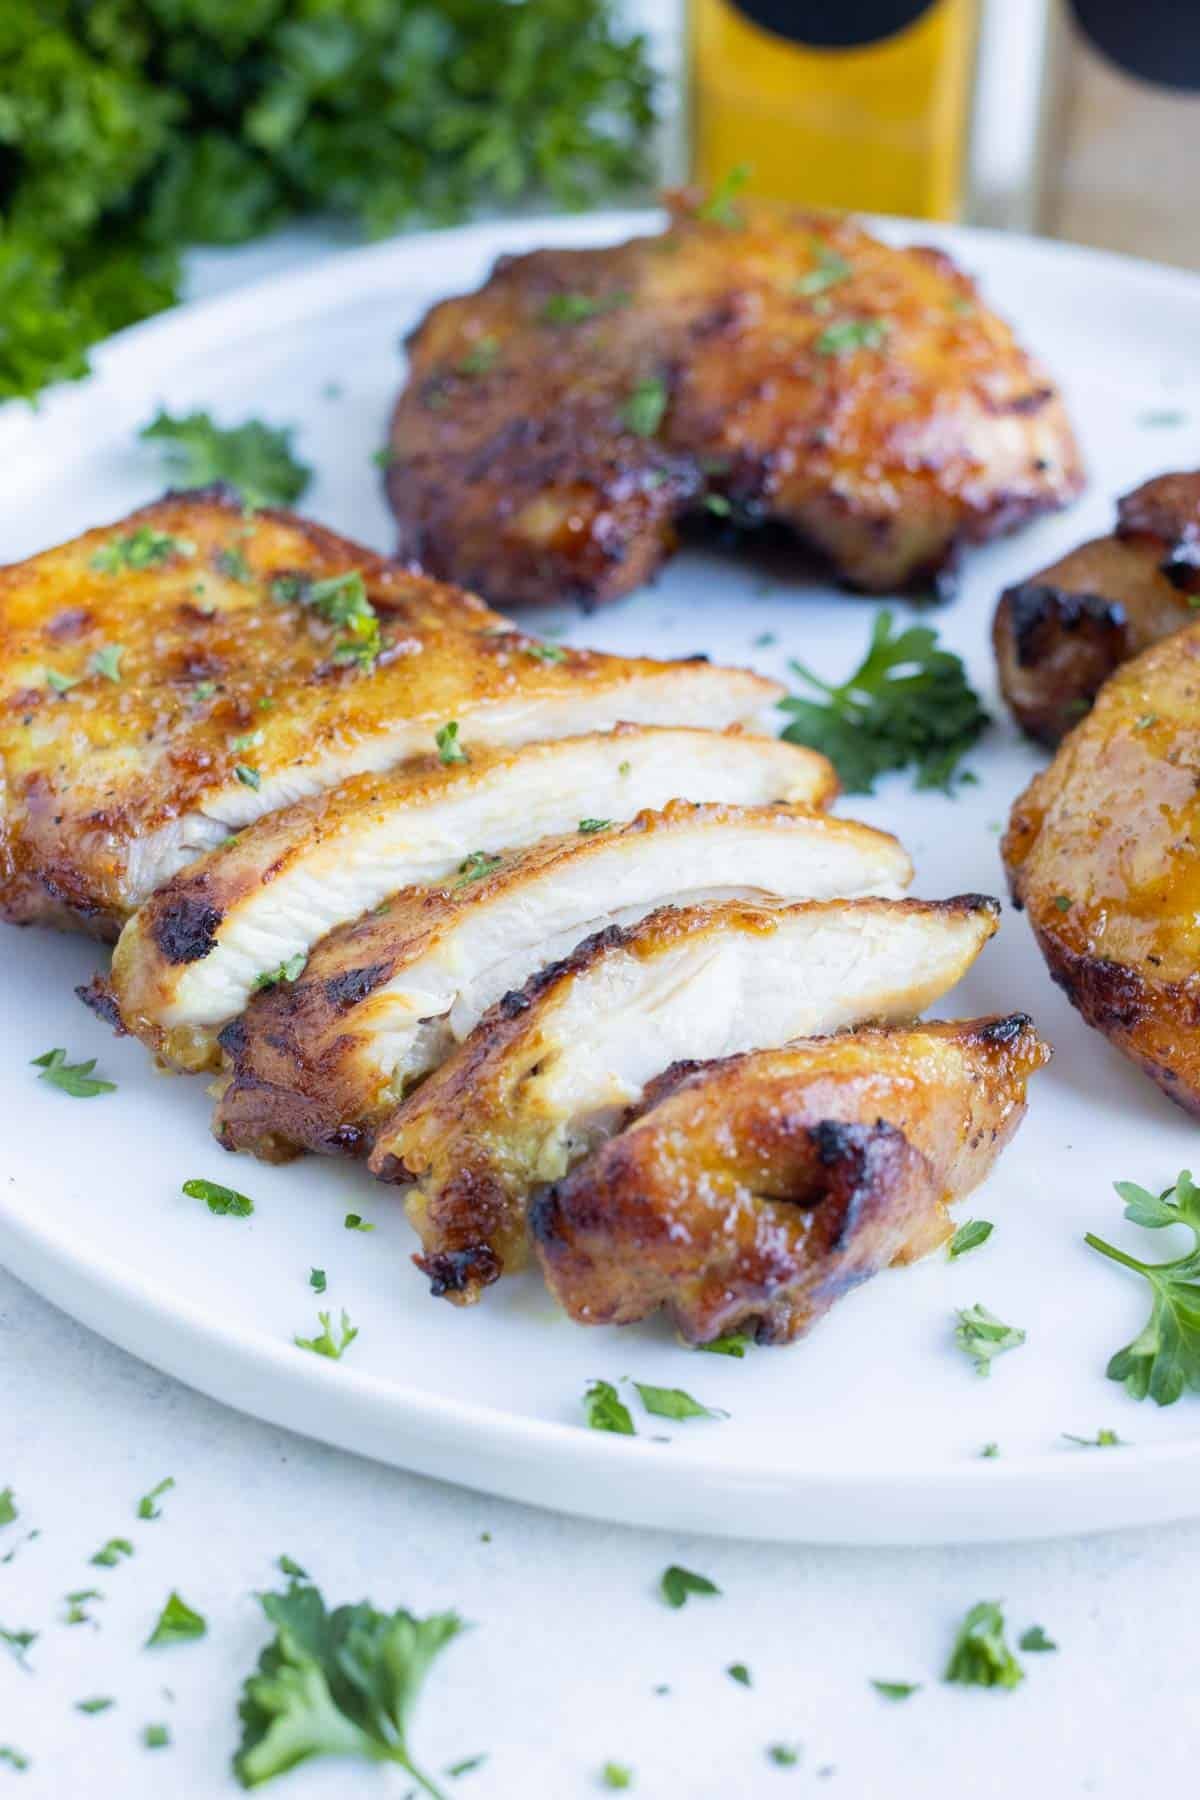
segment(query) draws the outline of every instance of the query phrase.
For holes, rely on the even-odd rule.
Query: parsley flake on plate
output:
[[[90,1589],[75,1591],[64,1596],[67,1609],[62,1622],[69,1625],[94,1622],[86,1607],[92,1602],[100,1600],[104,1597],[99,1590]]]
[[[291,505],[301,498],[311,482],[312,470],[292,455],[292,428],[274,428],[255,418],[235,427],[220,428],[207,412],[200,411],[174,416],[162,411],[139,433],[141,440],[162,446],[165,464],[175,485],[184,488],[205,487],[218,482],[229,483],[252,505]]]
[[[1053,1652],[1058,1650],[1058,1644],[1051,1640],[1040,1625],[1032,1625],[1018,1639],[1019,1648],[1027,1652]]]
[[[477,1770],[485,1764],[488,1759],[486,1753],[480,1753],[461,1759],[446,1767],[445,1773],[453,1778],[457,1778]]]
[[[634,1381],[633,1384],[647,1412],[657,1416],[679,1421],[691,1418],[724,1419],[729,1416],[721,1409],[711,1408],[699,1402],[684,1390],[676,1388],[662,1388]]]
[[[525,646],[526,653],[536,661],[547,664],[559,664],[567,660],[567,650],[561,646],[547,643],[531,643]]]
[[[314,1267],[310,1267],[309,1285],[315,1293],[321,1294],[325,1292],[327,1287],[326,1270]]]
[[[257,791],[261,786],[261,774],[257,769],[249,765],[240,762],[235,764],[233,772],[237,780],[243,785]]]
[[[21,1667],[27,1669],[26,1653],[38,1639],[39,1633],[31,1630],[13,1630],[0,1626],[0,1642],[5,1645]]]
[[[948,1258],[953,1260],[984,1244],[991,1236],[995,1228],[993,1223],[985,1220],[969,1220],[957,1229],[948,1246]]]
[[[609,1761],[603,1765],[601,1772],[601,1785],[610,1790],[627,1790],[633,1787],[634,1780],[633,1771],[629,1766]]]
[[[294,1337],[293,1341],[296,1346],[335,1361],[340,1359],[359,1333],[357,1328],[352,1326],[347,1312],[343,1309],[341,1313],[339,1337],[335,1339],[331,1326],[331,1314],[327,1312],[318,1312],[318,1320],[323,1330],[313,1338]]]
[[[174,1589],[164,1605],[145,1647],[166,1647],[176,1643],[195,1640],[207,1634],[207,1620],[187,1604]]]
[[[611,1383],[601,1380],[594,1380],[589,1385],[583,1398],[586,1422],[590,1429],[631,1436],[636,1434],[631,1414]]]
[[[616,822],[611,819],[589,818],[580,819],[578,826],[578,833],[582,835],[594,835],[609,828]]]
[[[103,1567],[114,1567],[118,1565],[122,1557],[128,1558],[134,1555],[134,1547],[130,1540],[119,1537],[112,1537],[89,1560],[92,1565]]]
[[[308,1579],[307,1572],[292,1558],[284,1552],[277,1560],[277,1565],[282,1573],[290,1577],[303,1581]]]
[[[719,1596],[721,1591],[717,1585],[705,1576],[678,1565],[670,1565],[664,1570],[660,1579],[660,1592],[666,1604],[674,1609],[680,1609],[687,1603],[689,1596]]]
[[[749,1669],[744,1663],[734,1663],[727,1667],[726,1672],[729,1677],[739,1684],[747,1688],[752,1687],[752,1681]]]
[[[0,1745],[0,1762],[12,1768],[18,1772],[26,1772],[31,1765],[31,1761],[26,1755],[10,1745]]]
[[[1024,1345],[1027,1335],[1024,1329],[1006,1325],[985,1307],[977,1303],[971,1307],[958,1310],[955,1340],[959,1347],[974,1360],[976,1373],[982,1376],[989,1375],[992,1361],[999,1355]]]
[[[979,1602],[968,1611],[958,1632],[943,1678],[947,1683],[1014,1689],[1024,1677],[1024,1673],[1004,1638],[1005,1622],[999,1606],[991,1602]]]
[[[147,1493],[139,1499],[136,1510],[137,1518],[144,1520],[153,1520],[161,1517],[161,1509],[155,1503],[162,1495],[175,1487],[175,1479],[168,1476],[158,1483]]]
[[[891,771],[913,767],[916,788],[949,792],[961,758],[971,749],[990,720],[968,680],[960,657],[938,646],[936,630],[920,624],[893,630],[893,613],[885,608],[877,614],[866,654],[857,668],[839,685],[828,684],[795,660],[791,669],[820,694],[820,698],[787,697],[779,705],[791,718],[782,738],[822,751],[834,763],[846,793],[872,793],[878,776]]]
[[[693,1347],[698,1351],[739,1359],[744,1359],[747,1348],[752,1341],[746,1333],[731,1333]]]
[[[284,983],[294,983],[306,967],[307,959],[306,952],[301,951],[278,964],[274,969],[262,972],[253,980],[251,992],[260,992]]]
[[[66,1063],[66,1050],[57,1047],[32,1060],[32,1065],[41,1069],[38,1078],[73,1098],[88,1098],[115,1091],[118,1084],[93,1076],[96,1058],[73,1064]]]
[[[872,1678],[870,1685],[880,1696],[892,1702],[900,1702],[910,1697],[921,1689],[922,1684]]]
[[[99,1696],[75,1703],[75,1709],[86,1715],[96,1715],[113,1707],[116,1701],[112,1698]]]
[[[160,532],[147,525],[142,525],[130,534],[109,540],[100,546],[90,559],[90,568],[96,572],[111,574],[162,566],[175,557],[186,558],[195,555],[196,547],[191,541]]]
[[[361,1215],[350,1211],[344,1217],[344,1229],[362,1232],[372,1232],[375,1228],[374,1224],[363,1219]]]
[[[1064,1432],[1062,1435],[1065,1440],[1082,1447],[1124,1447],[1124,1442],[1112,1428],[1100,1428],[1096,1436],[1092,1438]]]
[[[323,1755],[347,1755],[398,1764],[435,1800],[445,1800],[441,1790],[413,1762],[408,1741],[412,1715],[422,1686],[435,1660],[464,1627],[453,1611],[419,1618],[402,1608],[387,1614],[364,1602],[328,1611],[317,1587],[292,1582],[284,1593],[260,1593],[259,1602],[275,1633],[260,1655],[256,1670],[245,1680],[239,1710],[243,1731],[233,1770],[245,1788],[257,1786],[311,1758]]]
[[[14,1490],[10,1485],[0,1490],[0,1527],[13,1523],[20,1515],[14,1499]]]
[[[171,1741],[169,1729],[164,1723],[150,1723],[143,1728],[142,1737],[143,1746],[148,1749],[158,1749],[169,1747]]]
[[[794,1767],[800,1764],[803,1748],[799,1745],[792,1745],[781,1743],[775,1743],[768,1746],[766,1753],[767,1759],[777,1767]]]
[[[459,741],[460,728],[457,721],[451,720],[440,727],[435,734],[435,742],[440,760],[443,765],[449,765],[465,762],[469,760],[465,749]]]
[[[82,677],[68,677],[53,669],[45,668],[43,672],[43,677],[47,684],[56,694],[63,695],[79,684]]]
[[[1185,1255],[1165,1263],[1147,1264],[1088,1232],[1086,1243],[1106,1257],[1145,1277],[1153,1294],[1150,1317],[1137,1338],[1110,1357],[1106,1372],[1109,1379],[1122,1383],[1134,1399],[1152,1398],[1160,1407],[1175,1403],[1186,1389],[1200,1391],[1200,1192],[1185,1169],[1172,1186],[1159,1195],[1127,1181],[1113,1184],[1125,1207],[1125,1219],[1146,1229],[1157,1230],[1181,1224],[1193,1234],[1192,1249]]]
[[[621,422],[632,434],[645,438],[651,437],[658,431],[666,411],[668,395],[666,385],[660,377],[647,377],[637,382],[621,409]]]
[[[182,1192],[187,1197],[203,1200],[212,1214],[219,1216],[232,1215],[238,1217],[248,1217],[254,1213],[254,1205],[252,1199],[236,1190],[203,1178],[193,1178],[182,1183]]]

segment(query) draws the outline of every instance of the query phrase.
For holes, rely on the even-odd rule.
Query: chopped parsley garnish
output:
[[[1004,1638],[1005,1622],[999,1606],[990,1602],[980,1602],[970,1609],[959,1629],[943,1679],[949,1683],[1014,1689],[1024,1677],[1024,1673]]]
[[[445,1773],[454,1778],[458,1778],[468,1773],[474,1772],[485,1764],[487,1760],[487,1753],[480,1753],[461,1759],[446,1767]]]
[[[731,1679],[747,1688],[752,1687],[752,1681],[749,1669],[744,1663],[735,1663],[728,1666],[726,1672]]]
[[[302,950],[279,964],[275,969],[263,972],[256,976],[252,984],[251,992],[259,992],[283,983],[294,983],[306,967],[307,953]]]
[[[460,728],[458,722],[452,720],[440,727],[435,734],[435,742],[441,764],[450,765],[468,761],[466,750],[459,741]]]
[[[90,1602],[103,1599],[103,1594],[98,1590],[91,1589],[74,1591],[65,1596],[67,1610],[62,1621],[68,1625],[94,1622],[86,1609]]]
[[[219,1216],[232,1215],[240,1218],[249,1217],[254,1211],[254,1204],[251,1198],[231,1188],[203,1178],[193,1178],[182,1183],[182,1191],[186,1197],[204,1200],[210,1213]]]
[[[11,1745],[0,1745],[0,1762],[11,1767],[18,1772],[26,1772],[31,1765],[30,1759],[24,1754]]]
[[[71,1097],[88,1098],[115,1091],[117,1084],[93,1076],[96,1058],[73,1064],[66,1063],[66,1050],[57,1047],[32,1060],[32,1066],[38,1067],[41,1072],[38,1078]]]
[[[0,1527],[13,1523],[20,1515],[14,1499],[14,1490],[10,1485],[0,1490]]]
[[[667,389],[663,379],[656,377],[649,377],[638,381],[621,410],[621,421],[628,430],[640,437],[649,438],[656,433],[665,414],[667,403]]]
[[[503,860],[501,855],[478,850],[470,853],[458,866],[458,877],[453,885],[457,888],[473,883],[487,876],[497,868]]]
[[[630,761],[624,760],[618,766],[618,775],[623,778],[628,777],[632,771],[632,765]]]
[[[216,691],[216,683],[209,678],[196,684],[191,693],[191,699],[197,703],[201,703],[211,698]]]
[[[333,656],[335,663],[348,664],[353,663],[363,668],[371,668],[383,649],[379,618],[368,597],[362,575],[356,569],[347,573],[309,584],[303,597],[309,606],[332,625],[344,628],[348,635],[335,643]]]
[[[643,1384],[634,1380],[633,1384],[647,1412],[653,1415],[679,1421],[694,1418],[720,1419],[728,1417],[728,1413],[701,1404],[685,1391],[677,1388],[664,1388]]]
[[[90,559],[90,569],[109,574],[162,566],[176,556],[189,557],[195,554],[196,546],[191,541],[160,532],[146,524],[125,536],[112,539],[100,546]]]
[[[531,643],[525,647],[528,655],[535,660],[547,664],[559,664],[567,660],[567,651],[561,646],[544,643]]]
[[[122,1557],[129,1558],[134,1554],[134,1547],[129,1539],[118,1537],[112,1537],[89,1559],[92,1566],[113,1567],[118,1565]]]
[[[1019,1638],[1018,1645],[1023,1651],[1036,1653],[1057,1651],[1058,1647],[1057,1643],[1051,1640],[1040,1625],[1032,1625]]]
[[[768,1746],[766,1754],[769,1761],[779,1767],[794,1767],[799,1764],[802,1754],[802,1747],[798,1745],[789,1745],[781,1743],[776,1743]]]
[[[292,1582],[284,1593],[261,1593],[258,1599],[275,1634],[260,1654],[256,1670],[245,1680],[239,1710],[244,1733],[233,1766],[244,1788],[255,1787],[317,1755],[355,1755],[372,1762],[387,1761],[400,1765],[434,1800],[445,1800],[438,1786],[413,1763],[408,1733],[420,1690],[435,1660],[464,1627],[453,1611],[419,1618],[402,1608],[387,1614],[364,1602],[328,1611],[317,1587]]]
[[[991,1236],[995,1228],[993,1223],[985,1220],[969,1220],[957,1229],[948,1246],[948,1256],[952,1261],[985,1243]]]
[[[1149,1320],[1135,1339],[1112,1356],[1106,1370],[1109,1379],[1122,1383],[1134,1399],[1152,1398],[1160,1407],[1175,1403],[1186,1389],[1200,1391],[1200,1193],[1187,1169],[1159,1196],[1129,1181],[1113,1184],[1125,1207],[1125,1219],[1146,1229],[1157,1230],[1180,1224],[1192,1232],[1192,1250],[1175,1260],[1149,1265],[1088,1232],[1084,1240],[1101,1254],[1143,1276],[1150,1283],[1153,1299]]]
[[[725,496],[718,493],[709,493],[704,496],[703,503],[706,510],[718,517],[729,517],[732,512],[732,502]]]
[[[1024,1329],[1007,1326],[985,1307],[977,1303],[972,1307],[958,1310],[955,1341],[974,1361],[977,1374],[985,1377],[989,1374],[992,1361],[1001,1354],[1019,1347],[1025,1343],[1027,1335]]]
[[[265,734],[262,729],[257,729],[232,738],[230,742],[230,749],[236,753],[241,753],[260,746],[264,743]]]
[[[180,1642],[190,1641],[203,1637],[207,1631],[207,1620],[186,1603],[174,1589],[165,1603],[145,1647],[164,1647]]]
[[[1061,893],[1053,896],[1053,903],[1056,909],[1061,913],[1065,913],[1069,912],[1072,906],[1073,902],[1070,896]]]
[[[391,445],[385,445],[372,452],[370,460],[375,467],[388,468],[400,459],[398,453]]]
[[[139,433],[142,440],[162,444],[165,461],[174,483],[181,488],[197,488],[224,481],[235,488],[252,505],[290,505],[300,499],[311,482],[312,470],[291,454],[292,429],[274,428],[255,418],[231,429],[218,427],[206,411],[174,416],[162,411]]]
[[[817,354],[824,356],[840,356],[861,349],[879,349],[885,341],[890,327],[887,320],[876,318],[835,320],[825,327],[816,339],[815,348]]]
[[[660,1579],[660,1592],[666,1604],[674,1609],[682,1608],[691,1596],[719,1596],[721,1592],[718,1586],[705,1576],[677,1565],[671,1565],[664,1570]]]
[[[616,822],[611,819],[587,818],[579,820],[578,833],[584,835],[593,835],[609,828]]]
[[[340,1319],[339,1336],[335,1339],[331,1326],[331,1313],[319,1312],[318,1317],[322,1330],[317,1336],[308,1339],[297,1336],[293,1339],[296,1346],[333,1360],[339,1360],[358,1335],[358,1328],[352,1326],[347,1313],[343,1308]]]
[[[237,584],[245,586],[252,586],[253,574],[244,554],[238,547],[223,547],[215,553],[212,560],[215,571],[224,578]]]
[[[1119,1437],[1116,1431],[1110,1428],[1100,1428],[1096,1436],[1091,1438],[1064,1432],[1062,1435],[1065,1440],[1082,1447],[1118,1447],[1123,1446],[1124,1441]]]
[[[6,1645],[15,1659],[22,1668],[28,1669],[29,1665],[26,1660],[26,1653],[38,1639],[39,1633],[29,1630],[12,1630],[0,1626],[0,1642]]]
[[[496,366],[500,352],[500,342],[495,336],[488,335],[480,338],[460,361],[457,366],[457,373],[467,377],[474,377],[488,373]]]
[[[812,246],[816,261],[813,269],[797,279],[793,285],[793,291],[799,295],[806,297],[822,294],[831,287],[839,284],[849,278],[853,272],[851,264],[839,254],[819,239],[814,239]]]
[[[153,1520],[161,1517],[161,1509],[154,1504],[161,1496],[175,1487],[175,1479],[168,1476],[154,1486],[149,1492],[141,1497],[137,1504],[136,1513],[138,1518],[144,1520]]]
[[[114,683],[119,683],[121,679],[120,663],[124,653],[124,647],[120,645],[106,645],[95,651],[89,660],[87,667],[88,673],[98,675]]]
[[[322,1294],[326,1291],[327,1285],[326,1272],[322,1268],[310,1267],[309,1285],[315,1293]]]
[[[82,677],[67,677],[52,669],[46,668],[43,671],[43,676],[48,686],[57,694],[61,695],[71,690],[74,686],[78,685]]]
[[[884,1698],[894,1702],[905,1700],[920,1690],[922,1684],[878,1679],[872,1679],[870,1685]]]
[[[989,721],[957,655],[939,647],[934,629],[915,625],[893,631],[893,614],[885,608],[876,616],[867,652],[857,669],[841,684],[829,685],[796,661],[792,670],[823,696],[818,700],[790,696],[779,704],[792,718],[782,738],[820,750],[834,763],[847,793],[871,793],[881,773],[913,766],[916,786],[949,792],[959,761],[974,744]]]
[[[740,228],[744,222],[743,214],[735,203],[735,197],[744,188],[751,174],[751,165],[743,163],[735,166],[721,179],[708,198],[695,209],[696,218],[706,222],[718,224],[730,229]]]
[[[586,1422],[590,1429],[633,1436],[636,1432],[629,1409],[621,1400],[616,1389],[611,1383],[601,1380],[594,1380],[589,1385],[583,1397]]]
[[[234,765],[234,775],[240,783],[256,791],[261,788],[261,774],[257,769],[249,765],[240,762]]]
[[[601,1780],[604,1787],[611,1790],[629,1790],[633,1785],[633,1771],[629,1766],[609,1761],[602,1766]]]
[[[700,1351],[740,1359],[745,1357],[747,1347],[752,1341],[747,1334],[734,1332],[693,1347]]]
[[[632,297],[630,292],[619,290],[606,295],[594,296],[575,292],[561,293],[550,296],[539,309],[538,318],[543,323],[556,326],[569,326],[584,322],[630,304]]]
[[[94,1697],[76,1703],[76,1710],[86,1715],[94,1715],[106,1711],[115,1705],[115,1701],[110,1697]]]
[[[362,1232],[372,1232],[375,1228],[374,1224],[364,1220],[361,1215],[350,1211],[344,1217],[344,1229]]]
[[[999,1457],[1000,1451],[998,1443],[994,1442],[988,1442],[980,1449],[979,1456],[983,1459],[995,1459]]]
[[[142,1733],[142,1743],[146,1749],[157,1749],[169,1747],[171,1741],[169,1729],[164,1723],[152,1723],[145,1726]]]

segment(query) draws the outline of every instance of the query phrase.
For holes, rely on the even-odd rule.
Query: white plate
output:
[[[1107,1356],[1143,1323],[1148,1294],[1081,1244],[1088,1227],[1135,1245],[1110,1186],[1117,1177],[1163,1186],[1193,1159],[1196,1128],[1080,1023],[1049,982],[1023,920],[1006,910],[1002,933],[951,999],[957,1015],[1028,1008],[1057,1047],[1018,1139],[966,1212],[997,1221],[992,1241],[969,1257],[887,1274],[844,1302],[805,1345],[731,1360],[685,1352],[661,1326],[583,1331],[557,1314],[535,1276],[509,1281],[465,1313],[431,1301],[408,1259],[413,1243],[395,1195],[351,1165],[315,1161],[278,1170],[224,1158],[210,1139],[203,1082],[156,1076],[136,1042],[114,1042],[71,996],[98,958],[84,940],[0,930],[6,1026],[0,1050],[0,1118],[5,1146],[0,1255],[19,1276],[103,1335],[213,1396],[261,1417],[396,1464],[545,1506],[621,1520],[770,1538],[861,1543],[1006,1538],[1144,1522],[1200,1512],[1200,1406],[1191,1398],[1166,1411],[1135,1404],[1103,1376]],[[0,417],[7,506],[0,556],[13,559],[124,513],[163,484],[135,432],[158,404],[299,423],[299,449],[320,471],[305,507],[328,524],[387,549],[392,531],[371,461],[402,371],[397,342],[432,299],[476,284],[499,250],[610,241],[653,223],[647,214],[501,224],[396,240],[147,323],[102,349],[91,381]],[[959,598],[935,620],[985,693],[995,695],[987,629],[998,588],[1110,522],[1113,497],[1155,471],[1200,462],[1200,281],[1104,255],[984,234],[915,228],[953,248],[1065,385],[1093,477],[1082,504],[970,559]],[[679,557],[657,586],[589,620],[561,614],[570,641],[643,654],[704,652],[783,674],[791,654],[836,677],[860,656],[873,610],[789,570],[764,573],[744,560],[694,553]],[[912,793],[900,777],[855,810],[900,832],[916,858],[920,894],[1003,890],[996,829],[1038,760],[999,715],[972,763],[981,781],[956,800]],[[579,1399],[589,1378],[628,1376],[691,1390],[730,1419],[673,1426],[639,1417],[638,1441],[584,1430]],[[952,1343],[953,1308],[979,1300],[1029,1334],[983,1381]],[[98,1059],[120,1092],[83,1104],[38,1083],[29,1059],[55,1044]],[[314,1331],[318,1305],[348,1310],[361,1335],[338,1365],[292,1348],[293,1333]],[[252,1220],[219,1219],[180,1195],[180,1181],[198,1174],[239,1183],[257,1202]],[[1084,1451],[1061,1437],[1114,1426],[1129,1447]],[[371,1236],[342,1229],[348,1207],[377,1222]],[[319,1303],[307,1285],[311,1264],[328,1270],[328,1294]],[[1190,422],[1149,427],[1143,415],[1170,410]]]

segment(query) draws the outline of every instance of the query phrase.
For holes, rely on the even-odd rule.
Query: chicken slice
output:
[[[527,637],[475,598],[386,562],[360,546],[287,512],[246,512],[228,491],[206,490],[167,498],[0,573],[0,915],[18,923],[53,922],[112,936],[135,907],[182,866],[265,814],[362,771],[378,771],[432,748],[437,730],[454,720],[466,746],[515,744],[611,727],[619,721],[722,727],[749,719],[780,694],[777,685],[749,672],[552,648]]]
[[[1024,1014],[1000,1018],[857,1031],[701,1065],[681,1063],[651,1084],[634,1119],[530,1206],[530,1231],[546,1281],[573,1320],[584,1324],[631,1323],[663,1307],[685,1340],[700,1344],[732,1332],[752,1333],[760,1343],[786,1343],[803,1334],[841,1295],[891,1263],[911,1261],[942,1243],[951,1229],[946,1209],[981,1182],[1024,1116],[1026,1082],[1050,1057]]]
[[[629,925],[664,904],[734,896],[784,899],[900,893],[911,877],[910,859],[892,836],[817,812],[674,802],[660,812],[644,812],[625,826],[588,818],[573,831],[507,857],[474,851],[449,887],[404,892],[358,922],[331,933],[316,947],[303,973],[253,1000],[242,1019],[221,1033],[234,1073],[217,1107],[215,1129],[224,1145],[276,1158],[303,1149],[331,1152],[369,1149],[373,1128],[413,1084],[454,1050],[494,1001],[602,925]]]
[[[303,958],[326,933],[367,913],[397,891],[454,875],[467,850],[486,854],[519,849],[549,835],[575,831],[582,816],[625,819],[674,799],[759,804],[777,800],[823,806],[836,792],[836,777],[825,757],[775,739],[689,728],[624,727],[508,751],[471,749],[470,760],[443,764],[435,755],[382,774],[365,774],[258,821],[226,846],[201,858],[158,890],[126,925],[113,956],[112,990],[124,1025],[175,1067],[197,1069],[219,1065],[218,1030],[242,1011],[258,985]]]
[[[418,1261],[438,1293],[463,1302],[526,1257],[525,1205],[538,1185],[559,1180],[571,1165],[613,1132],[656,1073],[687,1054],[702,1059],[770,1046],[874,1019],[912,1018],[958,981],[997,926],[998,904],[982,896],[941,901],[837,900],[768,908],[735,902],[658,910],[631,929],[609,928],[495,1003],[463,1045],[378,1130],[369,1167],[382,1179],[413,1184],[407,1208],[425,1249]]]
[[[1175,633],[1117,670],[1101,689],[1092,712],[1064,739],[1052,762],[1015,802],[1002,848],[1015,902],[1026,910],[1050,973],[1088,1023],[1103,1033],[1180,1105],[1200,1113],[1200,630],[1200,623]]]
[[[1002,691],[1018,723],[1033,738],[1052,746],[1087,712],[1104,680],[1120,664],[1193,620],[1200,591],[1200,472],[1163,474],[1119,500],[1116,533],[1084,544],[1039,573],[1003,592],[992,627]]]

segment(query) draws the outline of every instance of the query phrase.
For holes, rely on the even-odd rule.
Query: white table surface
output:
[[[602,1792],[599,1771],[608,1758],[633,1766],[636,1794],[663,1800],[750,1800],[806,1792],[894,1800],[1083,1793],[1127,1800],[1194,1779],[1194,1582],[1200,1566],[1200,1524],[1035,1545],[881,1552],[760,1546],[582,1524],[406,1476],[254,1422],[200,1397],[85,1332],[0,1270],[0,1487],[13,1486],[22,1517],[0,1532],[0,1554],[20,1546],[0,1572],[0,1627],[39,1631],[25,1673],[0,1645],[0,1740],[32,1759],[23,1775],[0,1764],[0,1794],[132,1800],[232,1795],[237,1693],[267,1634],[253,1592],[280,1583],[274,1560],[285,1551],[313,1573],[330,1604],[361,1599],[422,1612],[454,1607],[475,1624],[435,1669],[413,1733],[415,1752],[433,1771],[480,1751],[488,1762],[446,1787],[465,1800],[562,1800]],[[958,1620],[981,1597],[1004,1601],[1013,1634],[1036,1621],[1062,1646],[1057,1654],[1025,1657],[1029,1677],[1015,1693],[945,1687],[939,1678]],[[311,233],[195,261],[191,287],[199,294],[329,250]],[[405,1795],[410,1785],[398,1772],[330,1761],[284,1777],[288,1797]],[[209,1618],[205,1640],[151,1652],[141,1647],[171,1587]],[[672,1612],[656,1595],[658,1574],[673,1561],[711,1576],[723,1593]],[[62,1624],[68,1590],[100,1588],[95,1626]],[[91,1568],[87,1558],[112,1535],[132,1538],[135,1557],[112,1570]],[[137,1497],[167,1474],[177,1483],[154,1523],[134,1518]],[[920,1681],[924,1689],[902,1705],[876,1697],[871,1677]],[[797,1768],[773,1767],[765,1751],[772,1742],[804,1745]],[[146,1722],[168,1723],[171,1747],[148,1752],[139,1741]],[[86,1717],[75,1702],[112,1695],[112,1709]],[[734,1661],[750,1666],[749,1691],[726,1675]]]

